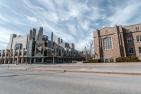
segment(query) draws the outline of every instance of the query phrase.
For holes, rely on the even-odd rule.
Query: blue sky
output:
[[[9,40],[9,36],[11,33],[15,33],[24,35],[28,32],[30,28],[34,27],[37,28],[41,26],[45,27],[44,28],[44,34],[46,34],[50,37],[50,32],[54,32],[57,36],[61,37],[66,41],[70,42],[74,42],[76,44],[76,48],[81,49],[83,49],[86,44],[92,39],[92,32],[94,32],[97,28],[101,28],[106,26],[123,25],[128,25],[132,24],[141,23],[141,1],[139,0],[1,0],[0,3],[0,49],[4,49],[6,46]]]

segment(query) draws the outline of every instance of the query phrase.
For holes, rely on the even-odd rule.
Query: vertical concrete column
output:
[[[13,54],[12,63],[15,64],[15,50],[13,50]]]
[[[0,50],[1,52],[0,60],[0,64],[2,64],[2,50]]]
[[[21,63],[24,63],[24,53],[25,49],[23,47],[22,52],[21,57],[22,55],[21,59]]]
[[[21,57],[21,61],[20,61],[23,65],[24,61],[24,57]]]
[[[8,57],[7,60],[8,65],[10,62],[11,50],[12,49],[8,49],[7,52]]]
[[[22,52],[22,56],[23,58],[24,54],[25,49],[23,47]]]
[[[8,59],[10,59],[8,61],[10,62],[8,62],[10,65],[11,61],[11,52],[12,52],[10,48],[9,51]]]
[[[30,59],[30,64],[32,64],[32,57],[28,58]]]
[[[2,51],[2,56],[1,54],[2,61],[2,65],[4,63],[3,56],[3,49]]]
[[[5,65],[5,56],[6,58],[5,54],[5,50],[3,50],[3,56],[4,54],[3,58],[3,62]]]
[[[34,63],[36,63],[36,57],[34,57]]]
[[[3,61],[3,65],[5,62],[5,54],[3,49],[3,57],[2,55]]]
[[[19,57],[17,57],[16,64],[19,64]]]
[[[44,63],[44,55],[45,47],[43,47],[43,53],[42,53],[43,55],[42,59],[42,63]]]
[[[61,63],[65,63],[63,61],[63,56],[61,59]]]
[[[19,61],[20,50],[18,50],[17,59],[16,63],[17,61],[17,64],[21,63]]]
[[[44,63],[44,57],[42,57],[42,63]]]
[[[25,63],[28,64],[28,60],[26,56],[25,61]]]
[[[6,49],[4,53],[5,54],[4,63],[5,65],[6,63],[7,53]]]

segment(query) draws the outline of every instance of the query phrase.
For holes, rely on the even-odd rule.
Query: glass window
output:
[[[139,47],[139,52],[141,55],[141,47]]]
[[[139,27],[136,27],[136,31],[139,31]]]
[[[105,62],[109,62],[109,59],[105,59]]]
[[[141,35],[140,35],[135,38],[137,38],[137,42],[141,42]]]
[[[108,50],[112,49],[112,38],[111,37],[107,37],[103,39],[103,42],[104,50]]]
[[[127,38],[127,43],[130,44],[133,42],[133,39],[130,37]]]
[[[128,50],[129,54],[133,54],[134,52],[134,48],[129,48]]]
[[[110,59],[110,62],[114,62],[114,59]]]
[[[15,50],[21,50],[22,49],[22,45],[23,44],[19,43],[15,45]]]

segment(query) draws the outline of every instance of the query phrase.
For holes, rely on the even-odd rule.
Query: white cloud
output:
[[[82,29],[87,31],[89,28],[90,23],[89,20],[85,19],[78,19],[78,22]]]
[[[85,47],[88,47],[90,40],[92,40],[92,35],[88,36],[84,39],[79,40],[79,42],[77,44],[75,41],[76,47],[76,49],[80,50],[84,50]]]
[[[46,32],[50,32],[48,31],[53,32],[58,32],[56,30],[45,21],[41,21],[43,22],[40,22],[41,26],[42,26],[47,29],[49,30]]]
[[[27,7],[31,9],[45,10],[43,8],[38,6],[34,6],[30,0],[23,0],[23,3],[26,4]]]
[[[125,3],[124,7],[119,5],[115,6],[113,6],[113,1],[111,0],[107,3],[103,0],[97,1],[92,4],[93,0],[42,0],[23,0],[19,1],[14,3],[14,4],[1,3],[6,10],[9,10],[3,13],[8,14],[5,16],[0,15],[0,21],[10,21],[8,25],[11,29],[11,27],[16,28],[16,26],[22,27],[20,28],[26,30],[30,29],[28,27],[30,26],[31,28],[35,26],[36,27],[43,26],[45,30],[46,34],[48,32],[54,32],[58,37],[62,37],[65,41],[73,42],[76,43],[76,47],[79,49],[83,49],[92,37],[91,31],[95,30],[100,27],[109,25],[109,22],[111,25],[120,24],[128,24],[128,20],[129,20],[136,15],[134,14],[140,13],[137,11],[141,5],[141,3],[137,2],[134,1],[130,2],[132,0],[128,0],[123,3]],[[3,37],[10,33],[7,32],[14,33],[10,31],[9,32],[8,28],[2,28],[2,30],[6,33],[2,36],[0,36],[0,39],[5,40],[10,38],[8,37]],[[19,2],[23,3],[18,10],[16,3],[19,4]],[[108,22],[105,25],[104,21]],[[4,34],[1,31],[0,34]],[[111,4],[109,5],[105,5],[107,4]],[[1,8],[0,6],[0,10],[2,10]],[[10,11],[10,15],[9,13],[8,11]],[[112,15],[109,17],[107,16]]]
[[[92,37],[88,35],[90,34],[89,27],[90,24],[89,20],[96,20],[101,16],[99,12],[99,9],[95,7],[89,8],[87,4],[85,3],[79,3],[76,1],[71,1],[73,0],[68,1],[64,0],[57,0],[53,1],[47,0],[40,0],[40,2],[39,3],[43,5],[47,10],[43,12],[42,11],[37,12],[38,15],[42,15],[42,18],[37,17],[40,19],[40,24],[46,28],[50,31],[52,31],[57,35],[67,41],[71,42],[75,42],[77,48],[81,49],[81,46],[85,47],[84,46],[88,41],[88,40]],[[65,21],[65,24],[61,27],[56,26],[57,22],[59,22],[60,21]],[[91,11],[92,14],[87,16],[88,15],[84,13],[87,11]],[[47,21],[50,21],[54,23],[53,26]],[[63,28],[67,27],[67,30]],[[87,35],[86,33],[87,31]],[[84,37],[85,35],[85,39]],[[76,42],[77,40],[77,44]],[[72,20],[73,19],[75,20]],[[65,30],[67,31],[64,31]]]
[[[56,23],[60,20],[59,19],[58,15],[54,12],[49,11],[46,11],[41,13],[42,14],[42,18],[43,16],[45,20],[51,21],[55,23]]]
[[[8,19],[5,17],[1,15],[0,16],[0,22],[8,22]]]
[[[18,34],[23,35],[21,33],[14,31],[1,27],[0,28],[1,32],[0,33],[0,46],[1,44],[0,49],[5,49],[7,45],[8,44],[5,44],[9,42],[10,34]]]
[[[141,3],[131,3],[133,4],[129,4],[124,8],[117,8],[115,13],[110,17],[107,19],[110,21],[112,26],[118,24],[116,25],[123,24],[121,25],[125,24],[128,24],[128,20],[130,20],[137,12],[137,11],[141,5]]]
[[[35,22],[36,24],[37,20],[35,17],[27,16],[26,16],[29,21],[34,22]]]

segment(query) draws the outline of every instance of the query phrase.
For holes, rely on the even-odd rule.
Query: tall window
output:
[[[136,31],[139,31],[139,27],[136,27]]]
[[[128,37],[127,40],[128,45],[129,44],[133,43],[133,38],[132,37]]]
[[[139,49],[139,53],[141,54],[141,47],[137,48]]]
[[[129,54],[133,54],[134,52],[134,48],[128,48],[128,50]]]
[[[103,39],[103,42],[104,50],[108,50],[112,49],[112,38],[111,37],[107,37]]]
[[[22,44],[21,43],[17,43],[15,46],[15,50],[21,50],[22,48]]]
[[[141,35],[140,35],[135,38],[137,38],[137,42],[141,42]]]

